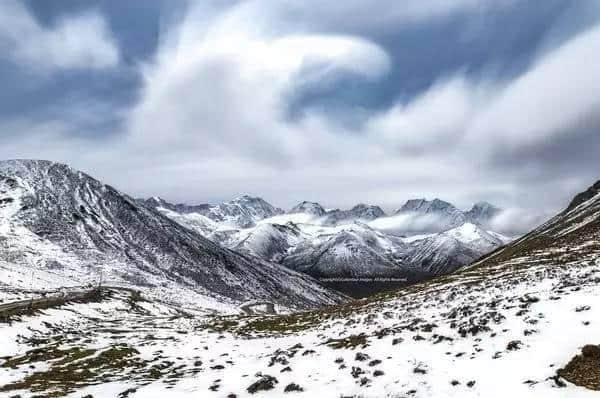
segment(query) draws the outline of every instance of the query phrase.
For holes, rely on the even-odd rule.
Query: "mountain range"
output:
[[[389,216],[377,205],[359,204],[347,210],[336,209],[326,210],[320,203],[303,201],[286,212],[268,203],[261,198],[244,195],[227,202],[215,205],[204,204],[196,205],[173,204],[157,197],[139,201],[224,247],[268,261],[275,262],[325,281],[345,279],[345,283],[332,284],[336,289],[351,292],[344,288],[353,279],[391,278],[400,283],[384,285],[393,287],[451,272],[508,242],[510,238],[488,229],[490,220],[503,211],[485,202],[476,203],[469,211],[463,212],[450,203],[437,199],[430,201],[423,199],[409,200],[399,209]],[[376,291],[380,285],[372,285]]]

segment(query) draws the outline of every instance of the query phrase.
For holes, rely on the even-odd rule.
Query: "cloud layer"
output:
[[[249,1],[229,6],[195,5],[163,29],[155,57],[139,66],[140,85],[135,103],[126,109],[89,103],[69,103],[69,117],[14,118],[0,121],[5,131],[19,131],[0,150],[3,157],[42,157],[68,162],[137,195],[160,195],[172,200],[193,202],[221,200],[245,192],[263,196],[283,208],[302,200],[315,200],[332,207],[347,207],[359,202],[377,203],[391,210],[411,197],[440,197],[466,209],[476,200],[486,200],[513,210],[500,223],[503,230],[534,225],[541,215],[557,209],[598,177],[595,155],[600,147],[600,57],[600,24],[595,23],[557,38],[554,30],[552,44],[545,42],[517,74],[498,75],[490,62],[489,73],[474,74],[461,67],[442,73],[417,95],[403,96],[405,81],[391,81],[398,94],[396,101],[372,108],[345,103],[342,97],[334,108],[297,100],[306,92],[334,92],[340,87],[359,87],[364,91],[404,66],[403,61],[371,33],[379,28],[378,35],[409,25],[426,27],[454,18],[483,22],[487,15],[518,7],[518,1],[463,0],[459,1],[409,2],[400,6],[391,4],[383,17],[364,8],[364,2],[349,1],[340,9],[322,1],[301,3]],[[5,14],[18,16],[9,28],[0,28],[0,43],[12,47],[12,60],[34,67],[46,64],[48,69],[116,67],[121,54],[101,14],[93,12],[65,16],[53,26],[42,26],[17,3],[2,3]],[[96,124],[97,111],[122,115],[118,132],[97,140],[74,133],[83,126]]]
[[[114,67],[119,61],[119,53],[118,48],[107,27],[104,19],[97,13],[92,11],[63,18],[51,27],[42,27],[20,1],[14,0],[0,1],[0,48],[2,53],[16,62],[37,71],[74,68],[101,68]]]

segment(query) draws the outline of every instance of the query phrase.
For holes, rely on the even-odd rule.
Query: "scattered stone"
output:
[[[516,340],[509,342],[507,346],[507,350],[512,351],[520,349],[523,343],[519,340]]]
[[[294,383],[291,383],[287,385],[284,390],[285,393],[292,392],[301,392],[305,390],[300,386],[299,385]]]
[[[369,355],[359,352],[357,352],[355,356],[355,360],[358,361],[365,361],[369,359],[370,358]]]
[[[137,388],[130,388],[118,394],[118,398],[126,398],[130,395],[129,394],[135,393],[137,390]]]
[[[366,373],[359,367],[354,367],[353,365],[351,372],[352,377],[354,378],[358,378],[360,375]]]
[[[260,391],[267,391],[273,389],[278,382],[278,381],[275,377],[268,375],[263,375],[259,374],[259,379],[248,387],[247,390],[250,394],[253,394]]]

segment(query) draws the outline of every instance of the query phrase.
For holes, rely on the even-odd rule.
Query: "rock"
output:
[[[523,343],[519,340],[515,340],[510,342],[509,342],[507,346],[507,350],[512,351],[520,349],[520,348]]]
[[[355,359],[357,361],[365,361],[369,359],[370,358],[369,355],[359,352],[357,354],[356,352]]]
[[[301,392],[305,390],[300,386],[299,385],[294,383],[291,383],[287,385],[284,390],[285,393],[292,392]]]
[[[248,387],[247,390],[250,394],[254,394],[260,391],[265,391],[272,390],[275,386],[275,384],[278,384],[278,380],[274,377],[269,375],[259,375],[260,379],[255,382]]]
[[[600,359],[600,346],[598,345],[585,345],[582,349],[582,354],[584,357],[591,358]]]

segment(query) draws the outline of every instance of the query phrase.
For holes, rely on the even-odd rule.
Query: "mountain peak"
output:
[[[567,212],[573,209],[583,203],[591,199],[600,193],[600,180],[596,182],[585,191],[580,193],[575,196],[566,209],[565,212]]]
[[[485,201],[479,201],[474,204],[470,210],[465,213],[468,218],[472,221],[481,225],[485,225],[489,222],[495,217],[503,211],[499,208]]]
[[[324,215],[326,211],[319,203],[315,202],[306,201],[302,201],[297,205],[292,208],[288,213],[292,214],[297,213],[304,213],[314,215],[319,217]]]
[[[424,197],[420,199],[412,199],[408,200],[401,208],[396,211],[396,213],[407,212],[413,211],[423,213],[429,213],[447,209],[458,210],[455,206],[450,203],[437,198],[436,198],[431,201],[426,200]]]

